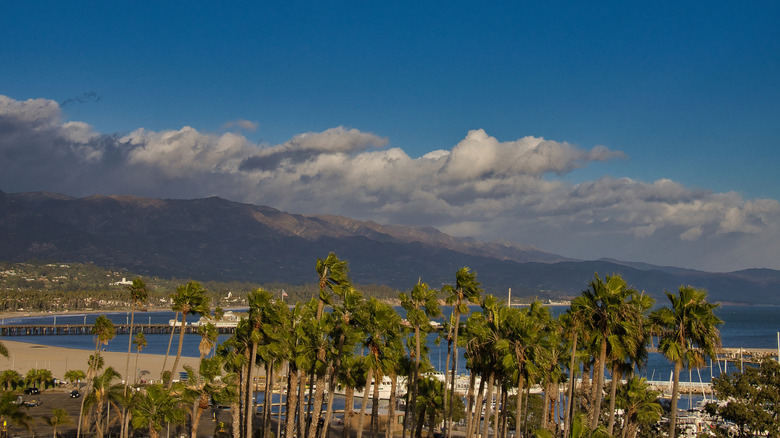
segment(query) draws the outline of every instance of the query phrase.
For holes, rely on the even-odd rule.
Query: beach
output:
[[[23,376],[31,369],[45,369],[50,370],[55,378],[62,379],[67,370],[81,370],[86,372],[88,358],[95,350],[83,350],[19,342],[2,339],[2,343],[8,348],[9,358],[0,358],[0,368],[16,370]],[[138,359],[138,372],[141,379],[150,380],[159,380],[165,358],[165,355],[147,354],[141,353]],[[125,375],[127,353],[101,351],[101,355],[104,359],[104,368],[111,366],[120,374]],[[183,370],[183,366],[188,365],[197,369],[199,358],[181,356],[178,372]],[[132,351],[130,359],[130,372],[132,375],[135,364],[135,350]],[[166,368],[170,369],[175,359],[175,354],[171,354],[166,364]]]

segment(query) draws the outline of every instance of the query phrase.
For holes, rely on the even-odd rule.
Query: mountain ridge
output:
[[[779,304],[780,271],[768,269],[750,269],[727,273],[712,273],[690,269],[608,259],[585,261],[545,252],[535,247],[508,242],[481,242],[474,239],[453,237],[434,228],[386,225],[334,215],[305,215],[289,213],[271,207],[230,201],[216,196],[189,200],[146,198],[128,195],[94,195],[80,199],[56,193],[36,192],[10,194],[0,191],[0,260],[24,261],[32,258],[84,262],[124,268],[140,274],[208,280],[238,280],[262,283],[281,282],[300,284],[315,281],[314,262],[332,250],[350,263],[353,280],[362,284],[383,284],[404,290],[421,280],[436,288],[451,282],[457,269],[466,265],[475,270],[487,291],[501,297],[511,287],[515,296],[529,295],[547,298],[576,296],[598,272],[602,276],[620,273],[629,283],[657,298],[663,298],[662,292],[688,284],[709,289],[712,300]]]

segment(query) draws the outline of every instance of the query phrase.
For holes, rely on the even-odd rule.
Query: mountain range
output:
[[[576,296],[597,273],[601,276],[619,274],[632,286],[658,299],[663,299],[663,290],[675,291],[683,284],[708,289],[711,301],[753,304],[780,304],[780,270],[752,269],[726,273],[718,273],[605,259],[586,261],[569,258],[511,242],[486,242],[450,236],[433,228],[386,225],[331,215],[309,215],[291,214],[269,207],[234,202],[216,197],[187,200],[154,199],[129,196],[92,196],[84,198],[41,192],[11,194],[0,191],[0,260],[16,262],[33,259],[63,262],[92,262],[99,266],[122,268],[136,274],[221,281],[249,281],[262,284],[276,282],[300,284],[316,282],[315,261],[332,251],[350,264],[350,273],[355,283],[385,285],[408,291],[419,279],[435,288],[454,282],[454,274],[461,266],[467,266],[478,273],[478,278],[487,292],[503,298],[511,287],[513,297],[526,296],[554,299]]]

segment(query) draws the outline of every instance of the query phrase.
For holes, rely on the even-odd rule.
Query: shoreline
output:
[[[66,370],[81,370],[86,372],[88,358],[95,351],[51,346],[0,339],[9,351],[9,358],[0,357],[0,366],[5,370],[14,370],[18,372],[24,377],[30,369],[46,369],[51,371],[54,378],[62,380]],[[137,374],[141,380],[159,380],[165,356],[157,354],[146,354],[141,352],[138,358],[138,365]],[[127,352],[121,352],[101,351],[101,356],[104,360],[104,369],[111,366],[124,378],[127,361]],[[184,371],[183,366],[188,365],[197,370],[200,358],[181,356],[178,371]],[[135,351],[130,354],[130,374],[133,375],[135,363]],[[173,354],[168,357],[166,368],[171,367],[176,358]]]

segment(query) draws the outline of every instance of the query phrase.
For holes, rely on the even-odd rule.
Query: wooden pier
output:
[[[93,325],[87,324],[63,324],[41,325],[18,324],[14,325],[0,325],[0,336],[5,337],[39,335],[92,335]],[[175,326],[168,324],[134,324],[134,333],[141,332],[145,334],[170,334],[172,330],[179,331],[182,326],[178,325]],[[126,324],[113,324],[117,335],[130,333],[130,325]],[[235,327],[217,327],[218,334],[231,334],[235,332]],[[199,327],[197,326],[185,325],[185,334],[197,334]]]

